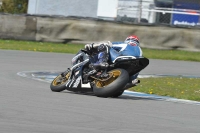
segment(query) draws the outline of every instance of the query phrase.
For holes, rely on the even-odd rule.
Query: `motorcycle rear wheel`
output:
[[[124,87],[127,83],[129,79],[129,75],[127,71],[123,69],[115,69],[108,72],[108,73],[112,75],[111,77],[103,81],[95,80],[95,82],[93,86],[93,91],[96,96],[101,97],[119,97],[116,95],[120,95],[117,93],[124,91],[123,89]]]
[[[119,91],[112,96],[114,98],[116,98],[120,96],[124,93],[124,90],[121,90]]]
[[[56,77],[51,83],[50,88],[53,92],[60,92],[66,89],[66,84],[70,76],[70,72],[67,73],[63,75],[61,75],[61,74]]]

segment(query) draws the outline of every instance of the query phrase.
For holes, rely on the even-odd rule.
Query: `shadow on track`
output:
[[[149,98],[141,97],[137,97],[125,95],[122,94],[122,95],[116,98],[111,97],[107,97],[108,99],[112,99],[127,100],[155,100],[157,99]],[[105,98],[103,97],[98,97],[96,96],[91,92],[92,93],[88,92],[84,93],[86,92],[72,92],[65,90],[67,91],[57,92],[52,92],[55,93],[65,93],[73,95],[83,95],[81,96],[85,95],[83,96],[88,96],[100,98]]]

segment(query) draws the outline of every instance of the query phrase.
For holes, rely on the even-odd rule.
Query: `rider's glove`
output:
[[[112,43],[109,41],[105,42],[104,45],[106,45],[110,47],[112,47]]]

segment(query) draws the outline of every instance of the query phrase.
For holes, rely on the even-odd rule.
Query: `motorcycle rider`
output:
[[[94,55],[92,64],[90,66],[92,69],[97,70],[92,72],[96,73],[98,69],[105,69],[109,66],[108,63],[110,60],[112,61],[118,57],[119,56],[130,56],[141,57],[142,55],[142,51],[140,47],[139,39],[138,37],[134,35],[131,35],[127,37],[124,42],[115,42],[111,43],[110,41],[104,42],[100,42],[96,43],[88,44],[85,45],[85,49],[91,53],[91,55]],[[137,75],[138,77],[139,73],[136,74],[131,76],[130,79],[129,83],[126,85],[124,89],[127,89],[136,85],[141,81],[137,80]],[[96,56],[97,55],[99,56]]]

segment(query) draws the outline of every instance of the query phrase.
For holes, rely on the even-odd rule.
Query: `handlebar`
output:
[[[91,55],[91,53],[85,49],[81,49],[81,51],[89,55]]]

